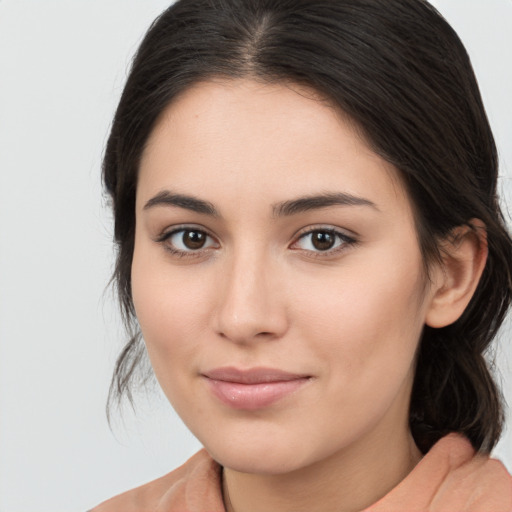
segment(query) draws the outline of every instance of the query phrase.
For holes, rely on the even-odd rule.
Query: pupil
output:
[[[206,238],[205,234],[198,231],[186,231],[183,235],[183,242],[185,246],[189,249],[198,249],[202,248],[205,243]]]
[[[319,250],[324,251],[332,248],[334,244],[335,240],[334,236],[328,232],[323,232],[319,231],[314,233],[312,237],[312,242],[314,247]]]

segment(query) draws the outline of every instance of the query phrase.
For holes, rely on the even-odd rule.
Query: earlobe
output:
[[[442,243],[442,260],[435,272],[436,276],[433,280],[433,292],[430,304],[424,322],[431,327],[436,328],[444,327],[453,323],[460,317],[469,303],[477,287],[486,263],[488,251],[486,231],[484,223],[478,219],[472,219],[467,225],[458,227],[453,230],[449,239]]]

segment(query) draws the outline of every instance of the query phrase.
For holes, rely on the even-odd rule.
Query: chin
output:
[[[278,475],[290,473],[302,467],[301,462],[291,454],[287,455],[275,452],[268,454],[260,450],[250,451],[214,452],[207,449],[211,456],[222,466],[238,472],[243,473],[266,475]]]
[[[220,465],[242,473],[273,474],[285,473],[293,469],[291,462],[297,462],[292,455],[295,450],[284,440],[257,439],[253,436],[238,436],[232,433],[222,432],[222,438],[199,438],[206,450]]]
[[[265,439],[252,439],[250,443],[246,440],[238,442],[228,435],[222,440],[208,442],[203,444],[211,456],[222,466],[241,473],[276,475],[290,473],[315,462],[315,455],[309,450],[305,453],[304,448],[310,448],[303,441],[299,442],[288,439],[270,439],[270,435]]]

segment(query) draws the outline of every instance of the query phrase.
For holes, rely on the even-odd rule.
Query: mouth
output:
[[[259,367],[243,370],[232,367],[223,367],[211,370],[201,374],[205,380],[214,396],[224,404],[234,409],[253,410],[265,408],[294,393],[311,380],[312,377],[308,375],[291,373],[276,369]]]

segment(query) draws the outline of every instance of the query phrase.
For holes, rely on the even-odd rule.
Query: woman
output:
[[[180,468],[158,480],[105,502],[96,511],[125,510],[193,511],[512,510],[512,480],[502,465],[487,456],[499,438],[503,420],[501,398],[482,356],[509,309],[512,287],[512,243],[498,205],[496,150],[469,60],[456,34],[429,4],[421,0],[180,0],[157,19],[139,48],[115,117],[104,160],[104,180],[113,202],[118,257],[115,276],[131,337],[118,361],[111,397],[127,392],[146,347],[155,375],[174,408],[205,448]]]

